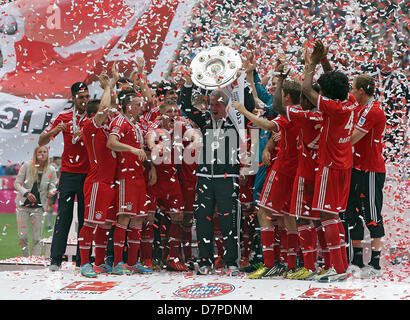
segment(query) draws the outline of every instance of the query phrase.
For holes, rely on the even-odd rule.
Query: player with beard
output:
[[[143,100],[137,93],[131,92],[127,92],[124,94],[120,93],[118,97],[121,102],[121,114],[116,117],[111,123],[110,128],[110,132],[107,143],[107,147],[117,153],[117,168],[115,177],[117,186],[117,211],[116,215],[117,221],[113,236],[114,255],[113,274],[130,274],[134,272],[153,272],[139,263],[138,262],[138,254],[140,245],[142,225],[147,215],[147,206],[146,185],[143,172],[144,161],[148,159],[144,149],[144,132],[142,127],[138,121],[143,113]],[[128,253],[128,265],[123,261],[123,251],[128,225],[129,227],[127,241],[129,246]]]
[[[87,85],[82,82],[77,82],[72,85],[71,90],[72,100],[74,104],[73,108],[62,111],[39,138],[38,143],[41,146],[46,145],[61,132],[63,133],[64,148],[61,160],[62,160],[61,173],[58,189],[59,193],[58,202],[58,212],[54,229],[50,254],[51,259],[49,270],[54,271],[59,270],[66,250],[68,234],[72,223],[74,204],[76,197],[78,204],[78,233],[81,229],[84,221],[84,199],[83,188],[84,182],[90,167],[87,150],[84,144],[81,140],[81,129],[88,117],[86,111],[86,106],[90,97]],[[79,244],[77,241],[76,267],[80,267],[81,263],[80,258]]]

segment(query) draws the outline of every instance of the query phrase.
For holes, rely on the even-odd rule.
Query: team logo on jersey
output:
[[[227,294],[232,292],[236,289],[233,285],[225,283],[211,283],[203,284],[199,284],[191,285],[178,289],[174,294],[178,296],[183,298],[198,299],[215,297]]]
[[[133,203],[131,202],[127,202],[126,205],[126,210],[131,211],[133,207]]]
[[[97,220],[100,220],[102,217],[102,212],[101,211],[97,211],[95,216]]]

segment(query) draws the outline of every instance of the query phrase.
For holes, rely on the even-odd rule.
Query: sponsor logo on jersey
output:
[[[191,285],[178,289],[174,294],[178,296],[183,298],[198,299],[215,297],[227,294],[233,292],[235,288],[232,284],[222,283],[215,283],[201,284],[197,284]]]

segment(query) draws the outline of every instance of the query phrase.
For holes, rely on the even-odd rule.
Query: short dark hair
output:
[[[119,84],[121,83],[125,83],[132,84],[132,81],[129,79],[125,77],[122,77],[118,79],[116,83],[116,88],[119,88]]]
[[[294,105],[295,104],[299,104],[300,100],[301,89],[301,85],[300,82],[291,80],[285,80],[283,84],[282,90],[283,90],[285,96],[289,94]]]
[[[157,97],[163,96],[164,98],[166,94],[166,93],[171,90],[177,90],[177,87],[175,83],[169,81],[163,80],[156,86],[156,93]]]
[[[83,82],[75,82],[71,87],[71,92],[72,96],[74,96],[79,92],[88,91],[88,89],[87,84],[86,84]]]
[[[318,93],[320,92],[320,86],[316,83],[315,82],[312,86],[313,90]],[[304,93],[302,91],[301,96],[301,100],[307,100],[312,106],[313,109],[314,105],[312,104],[311,103]]]
[[[362,88],[367,95],[369,96],[373,96],[375,89],[375,82],[374,78],[367,74],[360,74],[362,75],[358,75],[355,79],[355,88],[358,89]]]
[[[339,71],[331,71],[333,72],[324,73],[320,76],[317,82],[319,84],[324,96],[331,99],[337,99],[341,101],[345,100],[347,98],[349,90],[350,90],[348,77],[343,73]]]
[[[126,88],[128,89],[121,90],[118,96],[119,103],[123,112],[124,112],[125,114],[127,105],[129,105],[133,98],[140,96],[131,88]]]
[[[88,101],[86,108],[87,115],[90,116],[93,114],[97,113],[99,106],[99,105],[101,101],[100,99],[92,99]]]

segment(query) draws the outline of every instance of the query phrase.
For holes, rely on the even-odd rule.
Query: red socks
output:
[[[81,261],[81,265],[83,265],[90,262],[89,260],[90,250],[92,244],[93,238],[94,226],[90,226],[86,224],[84,224],[81,229],[79,235],[79,245]]]
[[[113,236],[114,257],[114,268],[118,263],[123,261],[123,250],[125,242],[125,238],[126,234],[127,226],[116,223],[116,225]]]
[[[324,262],[324,269],[328,270],[329,269],[331,268],[330,255],[330,254],[326,241],[325,236],[325,232],[323,226],[320,226],[316,228],[316,230],[319,242],[323,256]]]
[[[261,227],[261,240],[264,263],[266,267],[271,268],[274,266],[274,251],[273,251],[275,235],[274,228],[272,227]]]
[[[179,223],[175,223],[171,222],[168,240],[169,238],[169,255],[170,259],[179,257],[179,249],[181,242],[180,236],[181,234],[181,228]]]
[[[110,224],[102,224],[104,225],[99,224],[96,228],[94,236],[95,248],[95,265],[97,266],[101,265],[105,263],[104,259],[106,254],[106,249],[108,240],[108,236],[111,226]]]
[[[280,247],[281,261],[282,263],[286,263],[287,261],[287,233],[286,229],[279,229],[278,227],[278,232],[277,230],[279,237]]]
[[[339,220],[338,226],[339,230],[339,234],[341,239],[340,248],[341,253],[344,265],[344,268],[347,269],[349,265],[348,261],[346,248],[345,233],[345,229],[341,220]]]
[[[250,229],[249,222],[250,224],[249,217],[250,216],[246,216],[244,220],[243,229],[243,247],[242,258],[248,260],[250,255],[251,247],[249,235]]]
[[[152,260],[152,254],[154,235],[154,231],[153,226],[152,224],[147,222],[143,226],[141,236],[141,242],[140,246],[141,250],[140,255],[141,259],[145,261],[148,260]]]
[[[299,225],[298,228],[300,246],[302,251],[303,257],[304,267],[309,270],[314,271],[316,270],[315,261],[316,263],[317,239],[317,234],[314,226],[309,224],[310,225]]]
[[[274,237],[274,242],[273,246],[275,247],[273,249],[274,253],[274,261],[277,262],[281,262],[281,255],[280,244],[280,240],[278,230],[278,226],[274,226],[274,231],[275,233]]]
[[[337,273],[342,273],[346,270],[342,255],[340,248],[341,238],[338,224],[340,220],[338,219],[326,219],[321,221],[322,225],[325,230],[325,237],[328,248],[329,249],[331,266],[333,266]]]
[[[189,225],[183,225],[181,226],[182,234],[181,232],[182,237],[181,244],[182,242],[182,247],[185,259],[186,260],[192,257],[192,226],[191,224]]]
[[[296,231],[287,231],[287,270],[293,269],[296,268],[296,258],[298,246],[298,232]]]
[[[141,231],[142,231],[140,226],[132,225],[131,224],[127,237],[127,241],[129,249],[128,250],[128,265],[132,266],[136,264],[138,261],[138,254],[140,246],[141,240]]]

